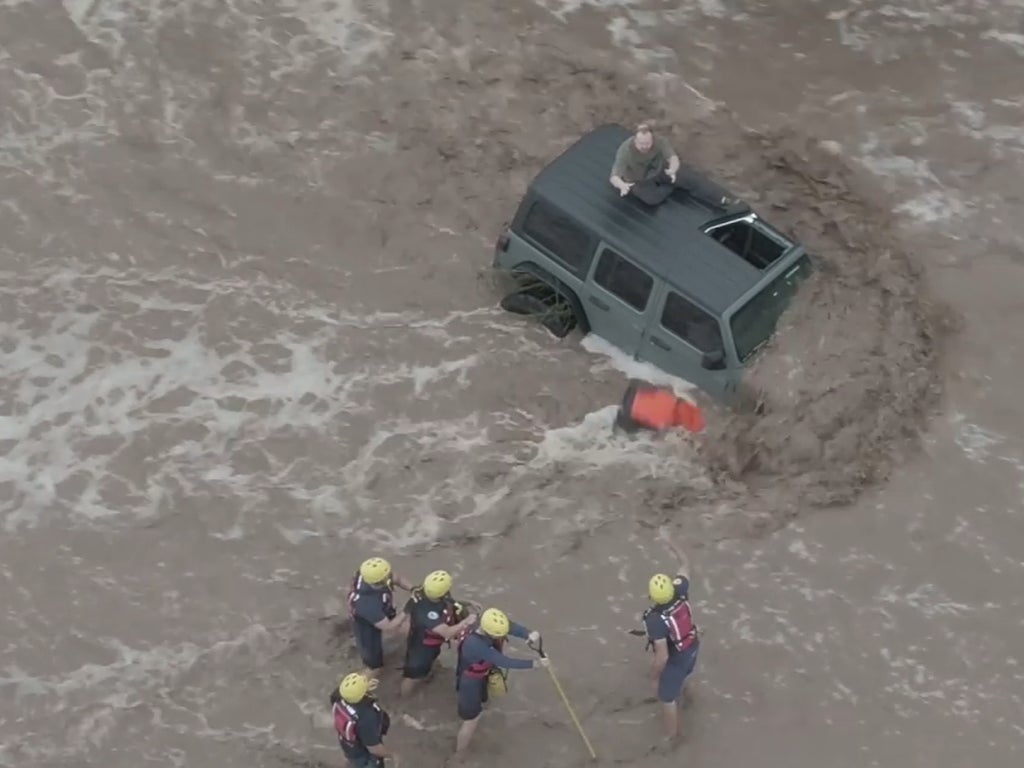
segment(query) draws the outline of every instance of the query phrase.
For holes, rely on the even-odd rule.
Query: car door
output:
[[[592,332],[619,348],[631,358],[635,357],[646,325],[645,313],[649,306],[654,286],[654,278],[632,261],[605,244],[601,244],[590,275],[586,283],[583,300]]]
[[[716,398],[724,397],[731,386],[732,373],[728,370],[720,324],[716,318],[666,285],[655,298],[657,303],[639,350],[638,359],[652,364],[667,372],[689,381]],[[709,368],[702,362],[706,356]]]

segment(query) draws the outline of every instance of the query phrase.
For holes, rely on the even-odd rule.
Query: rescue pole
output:
[[[567,710],[589,753],[592,760],[596,761],[597,757],[593,747],[577,717],[575,712],[568,699],[551,666],[547,665],[547,670]],[[532,649],[536,651],[541,658],[548,658],[543,650],[543,641],[541,640],[536,647],[529,643]]]

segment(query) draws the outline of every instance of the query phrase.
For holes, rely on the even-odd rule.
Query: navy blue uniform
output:
[[[666,640],[668,649],[668,659],[658,681],[658,699],[664,703],[672,703],[679,699],[685,681],[695,669],[699,647],[699,640],[696,626],[693,621],[688,600],[689,581],[685,576],[677,575],[673,580],[675,587],[675,598],[669,605],[652,607],[644,615],[645,627],[649,641]]]
[[[501,651],[505,640],[495,640],[475,630],[464,638],[459,647],[456,683],[459,717],[463,720],[473,720],[481,714],[483,705],[488,699],[487,678],[493,669],[533,669],[536,665],[534,661],[526,659],[516,659],[505,656]],[[528,639],[530,631],[524,626],[511,621],[509,635],[522,639]]]
[[[352,620],[355,639],[363,665],[372,670],[383,669],[384,661],[382,631],[374,625],[384,620],[393,618],[396,614],[393,604],[393,592],[390,581],[383,585],[377,586],[367,584],[362,578],[357,576],[352,586],[349,596],[350,613]]]
[[[422,590],[415,590],[412,597],[407,603],[404,610],[410,616],[410,623],[403,677],[410,679],[423,679],[428,676],[433,665],[440,654],[443,645],[448,641],[434,631],[440,626],[445,625],[453,626],[465,618],[467,611],[463,606],[448,597],[437,600],[432,600],[423,595]]]
[[[331,697],[335,727],[340,745],[350,765],[356,768],[384,768],[384,759],[373,755],[368,748],[380,745],[390,726],[390,718],[371,696],[354,705],[345,703],[335,691]]]

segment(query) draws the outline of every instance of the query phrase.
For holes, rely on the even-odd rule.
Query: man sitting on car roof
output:
[[[656,206],[667,199],[675,187],[680,163],[679,158],[669,141],[661,136],[655,136],[650,122],[644,121],[638,125],[634,135],[624,141],[617,150],[611,172],[610,183],[624,196],[631,193],[638,199],[649,205]]]

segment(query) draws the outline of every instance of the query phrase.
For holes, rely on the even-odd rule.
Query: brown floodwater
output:
[[[328,689],[355,664],[342,615],[346,582],[362,557],[380,552],[413,579],[441,566],[454,572],[458,590],[544,632],[546,648],[604,766],[1020,766],[1023,749],[1024,414],[1017,386],[1024,368],[1024,191],[1024,7],[1017,0],[886,3],[653,2],[388,3],[312,1],[0,0],[0,594],[0,766],[138,768],[144,766],[343,766],[326,708]],[[654,117],[688,162],[705,168],[809,247],[820,266],[752,375],[763,412],[730,415],[708,405],[706,434],[627,439],[609,428],[628,376],[643,370],[597,338],[556,340],[532,321],[501,312],[489,265],[493,240],[536,170],[592,125]],[[664,525],[689,556],[696,616],[706,632],[677,753],[663,754],[642,641],[633,637],[650,573],[675,566],[656,530]],[[519,672],[479,727],[472,765],[583,766],[588,756],[546,673]],[[381,699],[397,716],[389,739],[407,767],[443,765],[458,727],[449,668],[415,700],[398,705],[399,640],[394,641]]]

